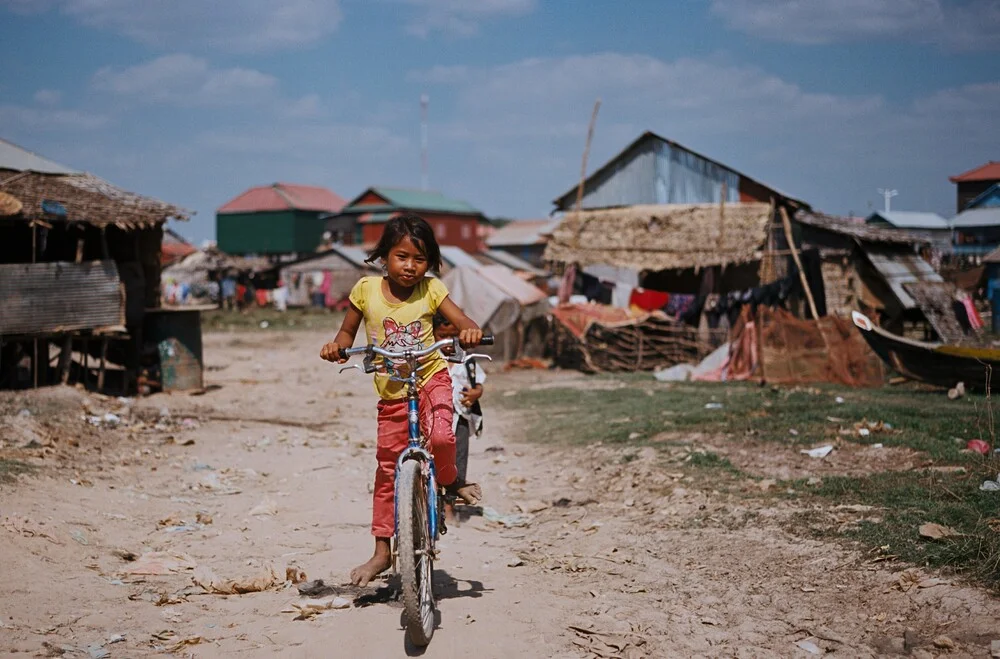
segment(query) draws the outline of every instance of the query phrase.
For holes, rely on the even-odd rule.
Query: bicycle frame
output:
[[[357,369],[369,374],[379,370],[374,361],[376,356],[382,357],[383,366],[391,381],[404,383],[407,387],[408,446],[400,455],[397,461],[395,471],[397,478],[404,461],[419,459],[425,466],[424,475],[428,500],[431,552],[435,551],[434,544],[439,534],[438,503],[438,493],[434,460],[426,445],[427,441],[420,433],[419,385],[419,372],[426,364],[418,361],[422,358],[447,347],[452,347],[453,354],[447,357],[447,361],[464,364],[476,358],[491,360],[488,355],[466,353],[457,338],[441,340],[424,349],[395,352],[372,345],[342,350],[342,356],[365,354],[364,367],[356,365],[342,368],[341,372],[350,369]],[[398,490],[394,489],[394,535],[398,535]],[[403,361],[408,368],[408,376],[400,376],[393,361]],[[484,344],[492,343],[492,337],[484,337]]]

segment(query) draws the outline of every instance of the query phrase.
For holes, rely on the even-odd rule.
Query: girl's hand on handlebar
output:
[[[341,354],[342,348],[337,342],[332,341],[325,344],[321,350],[320,356],[323,360],[343,364],[349,360]]]
[[[478,328],[473,329],[464,329],[459,334],[459,343],[463,349],[467,349],[475,347],[479,345],[483,337],[483,331]]]

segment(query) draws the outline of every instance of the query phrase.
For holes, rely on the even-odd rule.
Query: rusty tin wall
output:
[[[0,264],[0,336],[33,335],[79,330],[93,330],[123,326],[125,322],[125,308],[124,293],[114,261],[94,261],[80,264],[62,262],[27,264]]]

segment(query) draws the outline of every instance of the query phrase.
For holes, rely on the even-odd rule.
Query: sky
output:
[[[127,189],[195,210],[193,221],[173,226],[195,242],[215,237],[215,209],[248,187],[281,181],[325,186],[349,200],[373,185],[420,187],[420,95],[429,95],[429,187],[469,202],[491,217],[539,218],[552,211],[552,201],[578,181],[591,107],[602,99],[587,171],[593,171],[646,130],[652,130],[829,213],[865,215],[884,206],[878,188],[897,189],[892,209],[956,214],[953,176],[1000,156],[1000,0],[587,0],[0,0],[0,137],[72,167],[92,172]]]

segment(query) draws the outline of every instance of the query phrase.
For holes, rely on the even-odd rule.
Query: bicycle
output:
[[[364,366],[354,365],[341,368],[340,372],[356,369],[368,374],[378,372],[375,357],[381,357],[385,371],[392,381],[404,383],[407,387],[409,443],[397,460],[395,472],[395,527],[393,547],[393,566],[400,573],[407,634],[412,644],[421,647],[428,645],[434,633],[437,607],[433,591],[433,562],[437,556],[436,543],[439,536],[448,532],[444,524],[443,496],[439,496],[433,458],[427,446],[427,439],[420,434],[418,373],[424,365],[418,360],[451,345],[453,352],[445,357],[449,362],[465,364],[476,358],[491,360],[489,355],[466,353],[456,338],[441,340],[424,349],[416,350],[392,351],[373,345],[340,350],[341,359],[364,353]],[[408,375],[401,376],[395,363],[404,363],[408,368]],[[493,345],[494,336],[483,336],[480,345]]]

